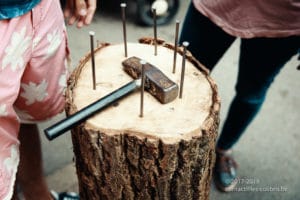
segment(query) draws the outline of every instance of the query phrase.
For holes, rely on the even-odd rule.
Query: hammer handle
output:
[[[45,133],[48,140],[52,140],[61,135],[72,128],[81,123],[93,115],[97,113],[110,105],[117,100],[121,98],[134,91],[134,90],[140,86],[140,85],[139,79],[130,82],[118,89],[100,99],[93,103],[87,106],[81,110],[60,121],[59,122],[44,130]]]

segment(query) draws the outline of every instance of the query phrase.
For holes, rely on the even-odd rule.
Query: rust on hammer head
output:
[[[146,63],[145,66],[145,89],[149,92],[163,104],[164,104],[168,103],[172,101],[177,97],[178,93],[178,85],[167,77],[165,74],[156,67],[150,64],[151,63]],[[141,59],[137,57],[130,57],[122,62],[124,70],[125,71],[132,77],[135,79],[139,78],[141,76],[142,66],[140,63]]]

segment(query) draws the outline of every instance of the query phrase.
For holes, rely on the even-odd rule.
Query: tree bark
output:
[[[76,128],[73,132],[73,136],[74,152],[76,156],[76,163],[77,173],[79,181],[80,195],[82,199],[110,199],[114,200],[119,199],[176,199],[180,200],[201,199],[208,199],[213,166],[214,162],[214,151],[216,128],[216,123],[213,128],[199,138],[194,138],[189,141],[181,141],[175,144],[166,144],[159,140],[154,140],[142,139],[122,132],[113,136],[109,136],[104,133],[86,130],[81,127]]]

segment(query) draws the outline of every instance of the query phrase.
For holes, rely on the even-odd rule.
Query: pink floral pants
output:
[[[42,0],[32,11],[22,16],[7,20],[0,20],[0,36],[1,40],[0,44],[0,200],[7,200],[11,198],[19,160],[19,146],[18,135],[20,123],[34,123],[51,118],[60,112],[64,109],[64,91],[68,74],[66,62],[69,53],[68,51],[66,34],[62,11],[58,0]]]

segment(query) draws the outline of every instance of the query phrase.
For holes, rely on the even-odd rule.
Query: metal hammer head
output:
[[[164,104],[168,103],[172,101],[177,97],[178,93],[178,85],[163,74],[164,73],[157,68],[149,63],[145,63],[145,89],[149,92],[157,99],[163,104]],[[122,62],[124,70],[125,71],[132,77],[135,79],[139,78],[141,76],[142,66],[140,63],[141,59],[136,57],[130,57]]]

